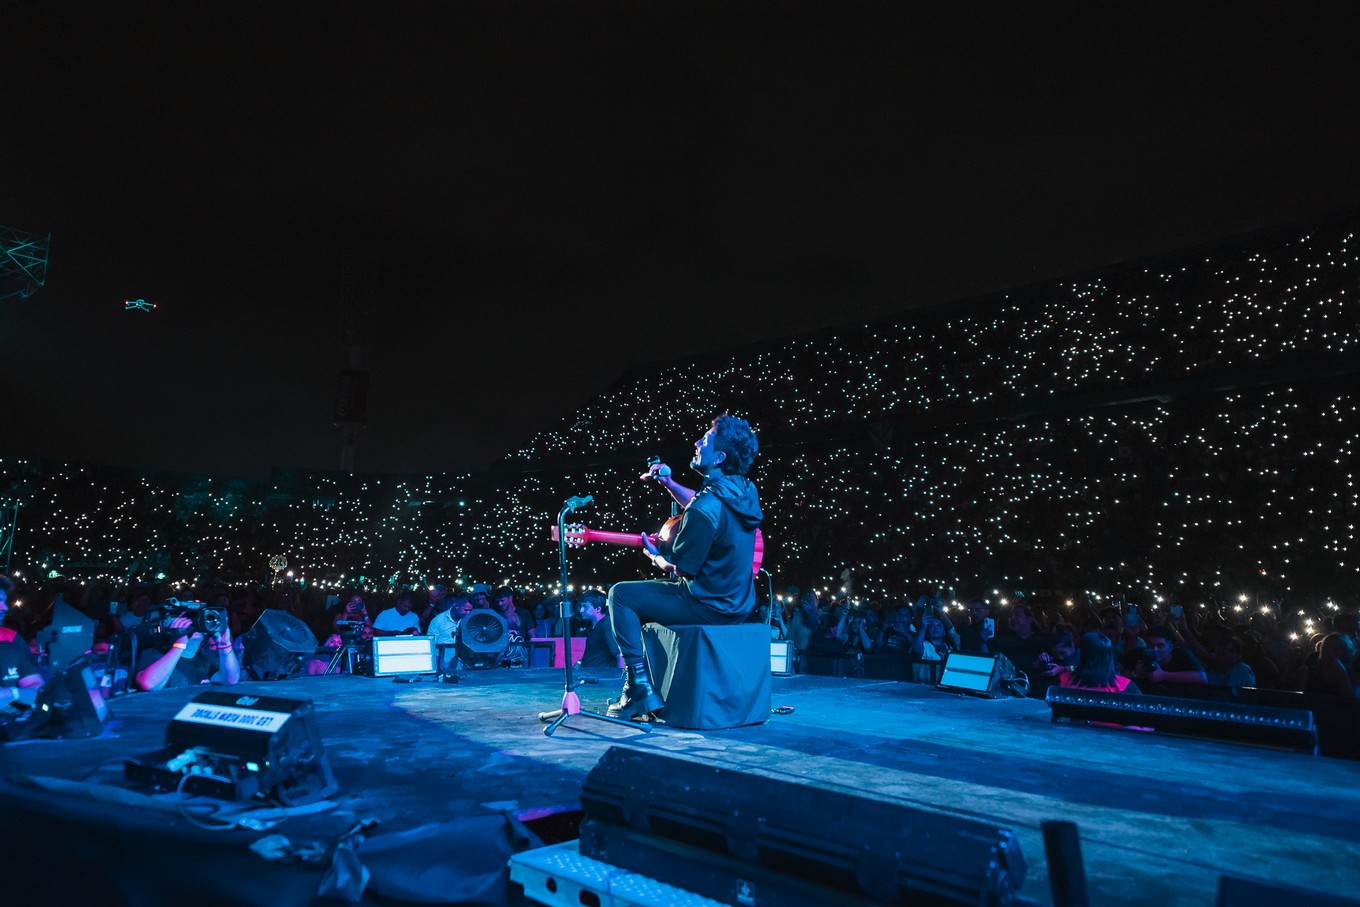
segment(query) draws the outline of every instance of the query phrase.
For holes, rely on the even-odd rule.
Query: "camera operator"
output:
[[[1189,650],[1177,644],[1175,633],[1169,626],[1159,625],[1147,629],[1144,634],[1147,645],[1136,657],[1135,678],[1144,691],[1157,695],[1173,695],[1184,693],[1186,686],[1207,684],[1207,677],[1202,665]]]
[[[166,648],[150,645],[139,657],[135,679],[137,690],[148,691],[195,685],[211,682],[234,684],[240,679],[240,665],[234,647],[229,626],[224,623],[217,633],[185,632],[193,629],[194,620],[182,614],[165,625],[168,631],[158,637],[162,642],[172,640]]]

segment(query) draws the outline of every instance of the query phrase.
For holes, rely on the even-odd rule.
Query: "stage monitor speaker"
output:
[[[372,673],[374,677],[437,673],[435,637],[402,635],[390,637],[374,637],[372,641]]]
[[[47,651],[49,664],[54,669],[59,669],[85,656],[93,645],[96,622],[62,599],[58,599],[54,604],[51,621],[47,627],[37,633],[37,642]]]
[[[108,721],[109,711],[86,659],[81,659],[69,664],[46,682],[36,695],[34,707],[0,727],[0,739],[11,741],[39,738],[85,738],[99,735]]]
[[[1318,738],[1313,716],[1310,711],[1176,697],[1137,695],[1072,688],[1049,687],[1046,696],[1053,721],[1065,720],[1147,728],[1177,735],[1227,740],[1317,753]]]
[[[459,622],[456,650],[457,657],[464,668],[480,668],[495,667],[500,663],[509,644],[508,624],[499,613],[486,609],[475,609]]]
[[[204,691],[179,710],[166,729],[164,749],[124,762],[125,777],[129,780],[221,799],[241,801],[261,793],[286,806],[301,805],[327,797],[339,790],[322,748],[322,741],[314,721],[312,701],[250,695],[238,692]]]
[[[1011,684],[1015,681],[1017,675],[1013,665],[1005,655],[961,652],[956,651],[947,653],[937,688],[949,692],[963,692],[990,698],[1004,698],[1012,694]]]
[[[315,654],[318,647],[317,639],[310,628],[300,619],[285,611],[267,608],[243,637],[242,667],[247,670],[252,678],[262,680],[286,678],[297,672],[306,658]]]
[[[902,804],[743,772],[641,750],[611,747],[587,776],[580,795],[584,820],[580,829],[580,854],[723,902],[744,907],[820,907],[824,905],[951,904],[991,907],[1019,904],[1026,867],[1015,832],[987,823],[924,811]]]
[[[794,672],[794,653],[792,641],[786,640],[772,640],[770,644],[770,666],[771,674],[775,676],[791,676]]]

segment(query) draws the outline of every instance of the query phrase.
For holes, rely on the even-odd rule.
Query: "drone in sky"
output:
[[[144,299],[139,299],[135,300],[125,300],[124,307],[124,311],[133,311],[150,312],[158,307],[154,304],[148,302]]]

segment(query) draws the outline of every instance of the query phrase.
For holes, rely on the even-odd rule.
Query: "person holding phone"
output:
[[[1145,631],[1146,646],[1138,661],[1136,676],[1143,688],[1150,693],[1168,695],[1174,695],[1188,686],[1202,686],[1207,684],[1207,675],[1201,662],[1184,646],[1177,645],[1175,631],[1165,626],[1156,626]]]
[[[965,619],[957,629],[961,650],[973,652],[992,652],[991,646],[995,638],[995,621],[992,616],[990,607],[984,599],[973,599],[968,605]]]
[[[1028,603],[1023,600],[1017,600],[1010,606],[1008,621],[1009,632],[996,638],[995,650],[1006,656],[1017,669],[1028,674],[1045,670],[1041,657],[1046,654],[1050,643],[1048,636],[1040,631],[1033,612]]]

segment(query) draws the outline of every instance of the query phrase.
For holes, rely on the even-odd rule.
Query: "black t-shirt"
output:
[[[579,663],[581,667],[617,667],[620,650],[608,619],[602,619],[594,625],[588,635],[583,655]]]
[[[1025,639],[1010,633],[999,635],[990,641],[991,650],[1005,655],[1017,670],[1022,671],[1028,676],[1035,670],[1034,666],[1040,655],[1048,650],[1052,640],[1045,634],[1036,632]]]
[[[1194,654],[1184,647],[1174,645],[1168,663],[1159,665],[1163,672],[1203,672],[1204,668]],[[1166,680],[1159,682],[1152,682],[1149,678],[1145,678],[1147,692],[1154,695],[1173,695],[1186,689],[1187,684]],[[1150,650],[1143,650],[1142,661],[1148,662],[1152,656]]]
[[[1162,666],[1162,671],[1173,672],[1195,671],[1203,672],[1204,668],[1194,654],[1184,647],[1177,646],[1173,647],[1169,664]]]
[[[210,650],[204,639],[193,657],[181,657],[164,684],[157,689],[168,689],[198,685],[206,682],[220,670],[220,660],[218,654]],[[136,673],[140,673],[163,656],[166,651],[156,648],[146,648],[139,653]]]
[[[16,687],[21,678],[39,673],[38,667],[27,644],[20,638],[8,641],[0,642],[0,687],[9,688]]]

